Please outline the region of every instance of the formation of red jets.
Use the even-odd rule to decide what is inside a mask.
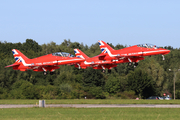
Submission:
[[[134,64],[134,68],[135,67],[137,66],[139,61],[144,59],[145,56],[157,55],[161,54],[163,57],[163,61],[164,59],[164,55],[169,53],[171,51],[169,50],[160,48],[155,45],[147,44],[141,44],[132,46],[117,50],[115,50],[111,47],[105,42],[101,40],[98,42],[102,53],[101,54],[91,58],[89,57],[80,50],[78,49],[74,49],[74,50],[76,57],[70,54],[71,53],[62,52],[58,52],[42,56],[32,59],[27,58],[27,57],[18,50],[16,49],[12,49],[13,54],[15,59],[15,63],[11,65],[5,66],[7,67],[11,67],[15,70],[26,71],[31,69],[34,71],[42,71],[45,76],[49,70],[51,75],[54,73],[55,69],[59,69],[60,67],[59,68],[60,65],[71,64],[80,69],[85,69],[89,67],[91,67],[94,69],[102,69],[104,73],[107,68],[109,73],[110,72],[112,68],[117,66],[117,64],[122,63],[127,63],[130,65]]]

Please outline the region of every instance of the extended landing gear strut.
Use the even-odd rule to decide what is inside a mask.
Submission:
[[[164,54],[163,56],[162,54],[163,59],[161,60],[165,60]]]

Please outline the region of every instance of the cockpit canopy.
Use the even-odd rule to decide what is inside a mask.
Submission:
[[[151,44],[139,44],[137,45],[138,47],[151,48],[158,49],[159,47],[155,45]]]
[[[57,53],[52,53],[53,56],[57,56],[68,57],[73,57],[75,56],[69,53],[63,52],[55,52]]]

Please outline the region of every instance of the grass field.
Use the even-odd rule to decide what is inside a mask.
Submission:
[[[66,120],[145,120],[143,119],[150,120],[154,119],[159,120],[179,120],[180,118],[180,113],[179,115],[180,108],[39,108],[33,107],[35,108],[1,108],[0,111],[0,120],[8,119],[9,120],[20,120],[29,119],[27,120],[42,119],[40,120],[50,119],[55,120],[53,119],[61,120],[59,119]],[[121,99],[85,99],[61,99],[57,100],[46,100],[46,104],[180,104],[180,100],[143,100]],[[16,100],[9,99],[11,100],[0,100],[0,104],[34,104],[39,103],[39,100]]]
[[[1,120],[5,119],[14,120],[21,120],[27,119],[29,120],[40,119],[42,120],[49,119],[56,120],[54,119],[61,120],[109,120],[145,120],[143,119],[150,120],[179,120],[180,118],[180,113],[179,115],[180,108],[13,108],[9,109],[0,109],[0,118]]]
[[[55,100],[45,100],[46,104],[180,104],[180,100],[142,100],[126,99],[57,99]],[[11,99],[7,99],[9,100],[3,99],[5,100],[0,100],[0,104],[34,104],[39,103],[39,100],[29,100],[23,99],[25,100],[21,99],[22,100],[14,99],[15,100]]]

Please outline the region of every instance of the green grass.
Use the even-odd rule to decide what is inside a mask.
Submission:
[[[46,119],[52,119],[75,120],[87,120],[85,119],[91,120],[95,120],[99,119],[104,120],[115,120],[113,119],[122,120],[143,120],[145,119],[150,120],[154,119],[161,120],[179,120],[180,116],[179,112],[180,108],[39,108],[33,107],[35,108],[6,108],[0,109],[0,120],[6,119],[17,120],[26,119],[30,120],[39,119],[43,120]],[[122,99],[85,99],[61,99],[57,100],[46,100],[46,104],[180,104],[180,100],[144,100]],[[0,100],[0,104],[34,104],[39,103],[39,100],[24,100],[10,99],[8,100]]]
[[[150,120],[154,120],[152,119],[159,120],[179,120],[180,116],[179,112],[180,108],[13,108],[9,109],[5,108],[7,109],[0,109],[0,118],[1,120],[5,119],[14,120],[22,120],[26,119],[30,120],[38,119],[45,120],[43,119],[62,120],[145,120],[143,119]]]
[[[53,100],[45,100],[46,104],[180,104],[180,100],[143,100],[127,99],[85,99],[87,100],[83,99],[57,99]],[[19,99],[9,99],[5,100],[7,99],[2,100],[1,98],[0,103],[1,104],[34,104],[39,103],[39,100],[35,100]]]

